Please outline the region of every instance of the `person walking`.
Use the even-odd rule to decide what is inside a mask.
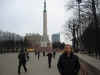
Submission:
[[[52,57],[52,53],[50,52],[47,54],[48,58],[48,67],[51,68]]]
[[[26,63],[26,55],[23,47],[18,56],[19,61],[18,70],[18,74],[20,75],[21,71],[20,73],[21,67],[22,65],[25,71],[26,72],[27,72]]]
[[[58,70],[60,74],[61,75],[78,75],[78,73],[80,69],[80,67],[79,58],[75,55],[74,54],[72,51],[71,45],[67,44],[65,47],[65,51],[64,52],[60,57],[58,61],[57,68],[58,66]]]
[[[43,56],[45,56],[45,51],[43,51]]]
[[[37,55],[37,51],[35,49],[35,59]]]
[[[38,53],[38,61],[40,58],[40,51],[38,51],[37,55]]]
[[[25,50],[27,61],[29,61],[29,51],[28,53],[27,48],[25,48]]]
[[[55,49],[53,52],[53,57],[55,60],[56,53]]]

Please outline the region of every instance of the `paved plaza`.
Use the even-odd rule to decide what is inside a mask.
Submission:
[[[52,66],[50,70],[48,67],[48,61],[47,56],[42,56],[42,52],[41,55],[39,62],[37,58],[37,56],[35,59],[34,53],[30,53],[30,59],[28,63],[27,64],[28,71],[29,72],[25,73],[23,68],[22,68],[21,72],[22,70],[21,75],[59,75],[58,71],[57,70],[57,61],[58,57],[57,56],[55,61],[53,58]],[[0,55],[0,75],[19,75],[17,73],[18,59],[17,58],[18,54],[16,53],[7,53],[9,54],[4,54]]]
[[[22,67],[21,74],[22,75],[59,75],[59,73],[57,69],[57,64],[58,58],[60,54],[57,54],[55,59],[52,59],[52,66],[50,70],[48,67],[48,57],[47,56],[43,56],[41,52],[41,55],[39,61],[37,56],[36,58],[34,53],[31,53],[29,54],[30,58],[29,62],[27,64],[28,72],[25,73],[23,68]],[[0,75],[18,75],[17,70],[18,72],[18,53],[9,53],[7,54],[0,54]],[[77,54],[79,58],[80,58],[85,61],[89,61],[87,62],[95,66],[95,64],[97,69],[97,66],[99,70],[100,66],[99,68],[100,64],[99,63],[100,61],[86,55],[82,54]],[[82,72],[82,69],[85,68],[84,70],[88,71],[90,73],[89,74],[90,75],[96,75],[91,72],[90,72],[89,71],[91,70],[86,69],[87,67],[88,66],[84,66],[85,65],[81,62],[80,61],[81,65],[81,70]],[[84,74],[80,74],[79,72],[79,75],[86,75]],[[82,65],[84,67],[82,68]],[[92,71],[92,68],[91,69]]]

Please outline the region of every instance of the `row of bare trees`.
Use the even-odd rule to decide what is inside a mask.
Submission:
[[[73,10],[74,12],[73,18],[72,18],[66,22],[65,27],[65,34],[68,36],[70,37],[68,38],[73,37],[69,40],[72,40],[73,47],[76,51],[77,49],[80,50],[87,50],[90,55],[93,54],[91,55],[95,54],[97,56],[95,57],[100,56],[100,45],[99,47],[100,41],[100,21],[99,23],[100,14],[99,7],[100,9],[100,4],[99,0],[75,0],[77,1],[73,0],[70,0],[70,1],[69,5],[66,5],[67,11],[69,10]]]
[[[10,40],[6,40],[0,41],[0,53],[11,52],[19,52],[17,51],[23,47],[26,48],[35,48],[35,49],[40,47],[41,43],[41,37],[43,37],[39,34],[31,33],[32,34],[28,33],[22,38],[24,39],[17,40],[11,39],[13,40],[8,39]]]

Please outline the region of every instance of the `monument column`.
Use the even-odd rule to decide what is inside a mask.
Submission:
[[[43,17],[43,34],[41,42],[41,47],[47,47],[47,46],[49,42],[47,31],[47,15],[46,4],[46,0],[44,0],[44,4]]]
[[[46,4],[46,0],[44,0],[44,5],[43,18],[43,34],[44,36],[47,35],[47,15]]]

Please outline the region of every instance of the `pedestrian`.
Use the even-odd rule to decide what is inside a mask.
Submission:
[[[18,70],[18,74],[20,75],[21,71],[20,73],[21,67],[22,65],[25,71],[26,72],[27,72],[26,63],[26,55],[24,49],[25,48],[22,48],[18,56],[19,61]]]
[[[50,52],[47,54],[48,58],[48,67],[51,68],[52,57],[52,53]]]
[[[45,51],[43,51],[43,56],[45,56]]]
[[[78,73],[80,69],[80,65],[78,57],[75,55],[74,54],[72,51],[71,45],[68,44],[66,45],[64,50],[66,50],[64,52],[60,57],[58,61],[57,68],[58,66],[58,70],[60,73],[60,75],[78,75]]]
[[[35,59],[37,55],[37,51],[35,49]]]
[[[55,60],[56,53],[55,49],[53,52],[53,57]]]
[[[27,61],[29,61],[29,53],[25,47],[25,50]]]
[[[40,52],[39,50],[37,54],[38,56],[38,61],[40,57]]]

